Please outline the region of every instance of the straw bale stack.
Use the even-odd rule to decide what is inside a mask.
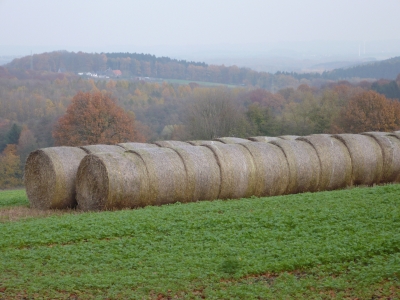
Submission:
[[[255,165],[256,173],[255,178],[256,182],[254,196],[272,196],[284,194],[287,190],[289,183],[289,167],[285,155],[281,149],[275,145],[263,142],[256,142],[252,143],[244,143],[240,145],[248,150],[253,158]]]
[[[212,151],[206,147],[199,147],[188,146],[184,147],[180,147],[170,148],[173,150],[180,156],[184,164],[187,176],[188,192],[190,195],[190,201],[207,200],[213,200],[218,198],[221,184],[221,178],[220,169],[216,159]]]
[[[291,194],[303,192],[312,192],[318,190],[321,171],[321,167],[317,153],[313,147],[305,141],[295,140],[286,140],[282,139],[274,141],[270,143],[279,147],[285,154],[289,167],[289,185],[286,193]]]
[[[149,148],[147,149],[128,150],[128,152],[136,155],[142,159],[146,167],[149,183],[149,191],[142,197],[145,204],[159,205],[177,202],[189,202],[193,199],[192,191],[189,190],[188,185],[187,175],[184,163],[176,151],[169,148]]]
[[[251,142],[250,140],[246,139],[239,138],[233,137],[223,137],[219,138],[214,139],[224,144],[231,144],[246,143]]]
[[[158,145],[146,143],[131,142],[129,143],[122,143],[116,144],[119,146],[125,149],[126,150],[133,150],[147,148],[156,148],[160,147]]]
[[[86,154],[84,150],[74,147],[51,147],[37,150],[30,153],[25,165],[25,173],[24,178],[26,191],[31,207],[41,209],[57,209],[70,208],[76,206],[75,193],[75,188],[76,174],[80,163]]]
[[[85,152],[89,154],[93,153],[108,152],[117,152],[121,153],[125,152],[125,149],[119,146],[115,145],[110,145],[99,144],[95,145],[91,145],[81,146],[80,148],[84,150]]]
[[[285,140],[295,140],[300,136],[294,135],[283,135],[278,137],[278,138]]]
[[[383,157],[383,175],[380,183],[398,182],[400,174],[400,140],[396,137],[388,133],[384,132],[367,132],[362,134],[374,138],[381,148]]]
[[[352,134],[338,134],[332,136],[342,142],[343,142],[349,151],[352,163],[352,184],[357,185],[368,185],[377,184],[381,182],[383,175],[383,157],[381,148],[374,138],[366,135]]]
[[[172,141],[157,141],[153,143],[157,145],[157,146],[162,147],[169,148],[174,147],[191,146],[190,144],[186,142],[178,141],[170,140]]]
[[[212,141],[204,140],[196,140],[194,141],[188,141],[189,144],[195,146],[213,145],[221,145],[224,144],[218,141],[214,141],[210,140]]]
[[[352,173],[352,167],[350,153],[344,144],[336,139],[332,138],[330,135],[322,134],[300,137],[297,140],[303,141],[309,143],[316,151],[320,162],[321,170],[319,185],[319,190],[331,190],[343,188],[351,185]]]
[[[149,192],[149,180],[145,164],[139,157],[131,153],[109,152],[103,152],[86,155],[82,160],[77,173],[77,182],[76,186],[78,207],[83,210],[102,210],[141,207],[152,203],[146,202],[146,197]]]
[[[261,136],[257,136],[255,137],[250,137],[249,139],[250,141],[259,142],[269,143],[269,142],[280,139],[279,137],[275,137]]]
[[[251,155],[250,152],[239,144],[228,144],[224,145],[208,145],[204,146],[212,150],[217,160],[221,173],[221,184],[219,196],[220,199],[229,199],[227,198],[236,199],[251,196],[255,194],[256,186],[256,171],[255,164]]]

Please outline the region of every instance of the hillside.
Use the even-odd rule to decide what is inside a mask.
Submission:
[[[338,80],[350,78],[364,78],[385,79],[389,79],[394,80],[400,73],[400,56],[389,59],[381,61],[376,62],[372,62],[359,65],[348,68],[341,68],[337,69],[327,72],[322,73],[322,78],[334,80]]]
[[[246,68],[239,68],[235,66],[228,67],[224,66],[208,65],[202,62],[190,62],[183,60],[172,59],[167,57],[158,57],[149,54],[127,53],[93,53],[58,51],[47,53],[37,54],[16,59],[5,65],[6,68],[17,70],[30,70],[42,72],[83,73],[91,72],[96,74],[96,77],[103,77],[144,78],[148,77],[153,78],[161,78],[185,80],[208,82],[239,85],[246,84],[258,85],[262,84],[266,85],[272,75],[264,72],[256,72]]]

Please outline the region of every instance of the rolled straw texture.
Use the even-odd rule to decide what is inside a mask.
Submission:
[[[374,138],[379,145],[382,151],[383,159],[383,173],[381,183],[397,182],[400,175],[400,140],[396,137],[388,133],[382,132],[367,132],[362,134]]]
[[[333,135],[333,137],[343,142],[349,151],[352,162],[352,180],[354,185],[370,185],[380,183],[383,176],[383,157],[381,148],[374,138],[365,135],[353,134],[340,134],[336,135]]]
[[[155,205],[159,205],[177,202],[190,202],[192,199],[192,191],[189,192],[187,176],[184,163],[179,155],[173,150],[169,148],[150,148],[146,149],[131,150],[129,151],[142,159],[146,167],[149,183],[149,191],[143,196],[143,200],[148,204]]]
[[[77,182],[76,186],[78,207],[83,210],[105,210],[127,208],[141,207],[152,203],[146,203],[146,196],[149,192],[149,180],[145,164],[139,157],[131,153],[109,152],[101,152],[87,155],[82,161],[77,172]]]
[[[157,141],[153,143],[157,145],[157,146],[162,147],[169,148],[174,147],[191,146],[190,144],[186,142],[178,141],[170,140],[172,141]]]
[[[317,153],[320,162],[321,170],[319,185],[318,190],[322,191],[325,190],[331,190],[343,188],[351,185],[352,179],[352,166],[350,154],[347,148],[343,143],[329,135],[321,134],[307,136],[296,139],[309,143],[314,148]]]
[[[96,145],[91,145],[81,146],[80,148],[87,152],[89,154],[93,153],[108,152],[116,152],[121,153],[125,152],[125,149],[119,146],[115,145],[110,145],[98,144]]]
[[[180,156],[184,164],[187,176],[188,192],[190,196],[190,201],[207,200],[213,200],[218,198],[220,189],[221,179],[220,169],[216,159],[212,151],[206,147],[199,147],[188,146],[184,147],[180,147],[170,148],[173,150]]]
[[[285,140],[295,140],[300,136],[294,135],[283,135],[278,137],[278,138]]]
[[[233,137],[223,137],[219,138],[214,139],[224,144],[231,144],[246,143],[251,142],[250,140],[246,139],[239,138]]]
[[[25,165],[25,173],[24,178],[26,191],[31,207],[39,209],[61,209],[74,207],[76,204],[75,196],[76,192],[75,188],[76,174],[80,163],[86,154],[82,149],[74,147],[51,147],[37,150],[30,153]]]
[[[126,150],[133,150],[147,148],[158,148],[159,146],[154,144],[144,143],[131,142],[129,143],[122,143],[116,144],[119,146],[125,149]]]
[[[400,139],[400,131],[395,131],[387,134],[394,137],[395,137],[399,139]]]
[[[244,143],[239,145],[246,148],[250,153],[255,163],[255,182],[256,180],[254,196],[272,196],[285,194],[289,184],[289,167],[285,155],[281,149],[275,145],[263,142],[255,142],[251,143]]]
[[[289,185],[286,193],[291,194],[296,193],[317,191],[319,186],[321,168],[318,156],[314,148],[306,142],[297,140],[285,140],[281,139],[281,140],[272,141],[271,143],[279,147],[284,152],[289,166]]]
[[[250,137],[249,140],[251,141],[258,142],[262,142],[266,143],[276,140],[281,139],[277,137],[260,136],[255,136],[257,137]]]
[[[212,150],[220,168],[221,174],[221,184],[219,196],[220,199],[236,199],[251,196],[255,194],[256,186],[256,173],[255,164],[251,155],[250,152],[239,144],[228,144],[224,145],[208,145],[204,146]]]
[[[224,144],[218,141],[214,141],[210,140],[212,141],[204,140],[196,140],[194,141],[188,141],[189,144],[195,146],[213,145],[221,145]]]

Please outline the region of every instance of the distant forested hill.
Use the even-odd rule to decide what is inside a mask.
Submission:
[[[14,60],[5,66],[7,69],[22,70],[29,70],[45,72],[70,72],[74,73],[83,72],[95,72],[98,74],[105,74],[111,70],[117,70],[121,71],[121,77],[129,78],[132,77],[148,77],[210,82],[225,84],[248,85],[246,84],[255,85],[268,89],[271,85],[280,86],[272,74],[264,72],[257,72],[247,68],[240,68],[236,66],[212,65],[208,65],[203,62],[190,62],[183,60],[178,60],[165,57],[158,57],[149,54],[127,53],[93,53],[58,51],[48,53],[36,54],[32,56],[28,56]],[[282,83],[282,86],[287,86],[287,83]]]
[[[224,84],[255,86],[273,91],[288,87],[296,87],[303,83],[313,86],[321,86],[331,81],[344,80],[355,78],[359,80],[366,79],[385,79],[394,80],[400,73],[400,56],[383,61],[367,63],[349,68],[342,68],[320,73],[298,73],[278,72],[274,74],[263,72],[258,72],[244,67],[217,65],[209,65],[203,62],[197,62],[173,59],[168,57],[157,57],[150,54],[128,53],[93,53],[57,51],[47,53],[37,54],[16,59],[4,66],[10,77],[14,76],[20,79],[25,78],[37,73],[41,76],[54,76],[56,72],[67,73],[92,72],[100,75],[117,76],[121,78],[142,78],[146,77],[208,82]],[[111,70],[118,70],[116,73]]]
[[[346,80],[354,78],[363,79],[383,79],[394,80],[400,73],[400,57],[396,57],[386,60],[366,63],[346,68],[338,68],[330,71],[326,71],[322,73],[307,73],[285,72],[278,72],[275,74],[281,74],[285,75],[290,76],[298,80],[304,79],[312,81],[313,80],[331,80],[335,81],[342,80]]]
[[[361,78],[390,79],[392,80],[396,78],[400,72],[400,57],[396,57],[381,61],[368,63],[348,68],[342,68],[322,73],[322,78],[327,79],[336,80],[352,78]]]

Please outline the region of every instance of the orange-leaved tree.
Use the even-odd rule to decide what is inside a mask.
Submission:
[[[333,130],[335,132],[359,133],[369,131],[392,131],[400,129],[400,102],[395,100],[388,100],[385,96],[373,91],[366,91],[358,94],[351,98],[346,106],[342,108],[342,112],[338,118],[334,121]]]
[[[134,115],[126,112],[120,107],[116,103],[110,94],[99,92],[79,92],[73,97],[71,105],[67,108],[66,114],[58,120],[53,131],[53,135],[56,145],[77,146],[96,144],[113,144],[131,141],[143,141],[135,134],[134,121]]]

